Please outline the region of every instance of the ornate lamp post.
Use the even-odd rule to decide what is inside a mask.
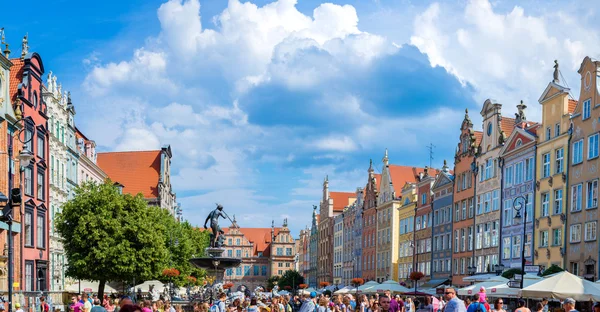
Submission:
[[[522,248],[521,253],[521,273],[524,274],[525,262],[526,264],[525,255],[525,249],[524,251],[525,246],[526,228],[527,214],[527,210],[528,198],[525,196],[517,196],[513,202],[513,206],[516,212],[514,219],[522,220],[523,226]],[[520,281],[520,288],[523,289],[523,276]],[[521,213],[522,209],[524,211],[524,215],[522,219]]]

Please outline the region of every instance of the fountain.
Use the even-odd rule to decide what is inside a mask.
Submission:
[[[207,229],[206,224],[210,219],[211,223],[210,245],[205,250],[207,256],[203,257],[189,259],[190,261],[196,267],[204,269],[208,271],[213,270],[215,278],[213,285],[211,287],[211,299],[216,300],[217,292],[223,281],[225,270],[239,266],[242,261],[240,258],[224,257],[222,256],[224,251],[224,233],[218,224],[219,217],[226,218],[230,220],[233,224],[237,226],[236,222],[232,221],[224,211],[222,205],[217,205],[217,208],[208,215],[205,221],[204,228]]]

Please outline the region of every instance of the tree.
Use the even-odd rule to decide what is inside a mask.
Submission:
[[[293,289],[297,288],[299,284],[303,284],[304,283],[304,279],[303,277],[298,271],[294,270],[288,270],[279,278],[278,283],[279,287],[285,290],[285,286],[289,286]]]
[[[273,289],[275,284],[275,283],[279,281],[279,276],[273,276],[267,279],[267,290],[269,291]]]
[[[524,274],[522,270],[518,268],[512,268],[507,270],[502,273],[502,277],[509,279],[511,279],[513,278],[515,274]]]
[[[540,275],[545,276],[557,273],[564,271],[562,268],[554,264],[543,271],[544,272]]]
[[[99,280],[99,297],[102,298],[106,282],[115,280],[150,279],[156,277],[166,266],[167,253],[164,235],[165,230],[161,209],[157,207],[149,207],[141,195],[134,196],[121,194],[111,181],[108,180],[104,183],[87,182],[75,189],[75,197],[63,205],[62,212],[57,215],[55,222],[57,232],[64,238],[63,245],[69,264],[66,270],[66,275],[75,279]]]

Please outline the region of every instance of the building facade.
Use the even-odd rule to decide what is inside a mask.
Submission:
[[[475,162],[475,157],[483,135],[482,132],[473,130],[473,124],[470,119],[468,114],[468,110],[465,110],[465,116],[461,125],[459,143],[457,147],[454,159],[454,170],[455,178],[453,199],[454,205],[453,236],[454,238],[452,259],[453,257],[453,265],[452,284],[459,286],[466,286],[471,284],[462,280],[469,275],[468,268],[472,264],[473,250],[474,214],[475,191],[476,181],[477,166]]]
[[[334,222],[333,235],[333,284],[338,286],[344,284],[342,283],[343,275],[343,267],[344,245],[343,238],[344,240],[344,218],[343,213],[338,215],[333,218]]]
[[[402,188],[402,204],[398,209],[399,226],[398,243],[398,258],[397,263],[398,281],[404,280],[408,282],[410,273],[413,271],[414,241],[414,227],[417,197],[417,192],[416,183],[412,182],[406,182]]]
[[[533,264],[533,254],[532,250],[533,244],[534,196],[536,180],[535,173],[535,162],[537,137],[536,131],[540,124],[527,122],[524,111],[526,106],[522,103],[517,106],[519,111],[515,120],[515,127],[500,153],[503,165],[502,194],[502,218],[499,224],[495,221],[491,221],[486,224],[478,224],[476,230],[476,248],[486,248],[492,246],[496,243],[498,237],[485,230],[491,228],[495,230],[501,228],[501,239],[500,243],[501,257],[501,264],[508,268],[520,268],[522,263],[522,247],[523,249],[526,263]],[[556,214],[562,213],[562,190],[558,190],[560,200],[553,209]],[[484,265],[494,264],[493,259],[488,262],[485,258]],[[540,246],[548,246],[547,242],[539,241]],[[486,268],[487,272],[493,271],[493,268]],[[528,214],[525,221],[525,210]]]
[[[123,185],[123,192],[134,195],[141,193],[149,205],[157,206],[167,210],[175,217],[178,213],[179,206],[176,201],[176,196],[171,186],[170,173],[172,155],[170,146],[164,146],[160,150],[144,151],[108,152],[91,155],[92,157],[97,156],[97,163],[113,182],[117,182]],[[88,179],[83,172],[79,179]],[[79,139],[79,145],[86,142]]]
[[[309,251],[310,256],[309,265],[308,285],[314,288],[318,287],[317,283],[318,271],[318,245],[319,239],[318,232],[319,216],[317,213],[317,207],[315,204],[313,207],[312,224],[311,222],[310,235]]]
[[[377,219],[377,213],[376,209],[379,186],[379,181],[381,180],[381,176],[374,173],[374,169],[371,160],[368,172],[368,180],[365,189],[364,211],[363,218],[363,232],[362,237],[363,241],[362,262],[362,277],[365,281],[371,281],[376,279],[376,261]]]
[[[534,232],[534,247],[538,254],[534,259],[535,264],[547,268],[552,265],[568,268],[564,262],[568,240],[565,227],[567,210],[563,208],[563,212],[556,214],[550,207],[560,203],[562,207],[567,207],[569,193],[567,179],[569,152],[569,141],[570,117],[578,103],[574,100],[569,99],[569,89],[561,85],[558,79],[558,65],[555,66],[555,75],[556,79],[550,82],[539,99],[542,109],[542,120],[537,138],[536,169],[536,176],[539,181],[535,195],[535,223],[537,231]],[[547,245],[544,240],[553,243]]]
[[[353,250],[352,258],[353,264],[353,272],[350,281],[354,278],[358,278],[362,277],[362,255],[363,233],[362,235],[363,228],[364,196],[364,192],[363,188],[357,188],[357,200],[353,205],[354,219],[353,234],[352,238]]]
[[[363,201],[357,196],[360,196],[360,188],[358,188],[354,197],[358,199],[354,203],[346,208],[342,213],[343,219],[343,252],[342,285],[347,286],[351,284],[351,281],[355,272],[354,243],[354,234],[355,210],[358,209],[358,203]]]
[[[47,107],[42,96],[43,88],[42,77],[44,73],[44,68],[41,57],[36,53],[27,53],[27,47],[25,42],[21,58],[10,60],[14,64],[11,70],[11,91],[12,101],[17,118],[24,118],[24,147],[36,157],[28,164],[23,164],[23,197],[24,207],[21,217],[24,221],[22,240],[22,258],[21,269],[23,273],[21,283],[23,289],[27,291],[46,291],[49,287],[48,261],[49,239],[48,235],[49,179],[48,169],[49,145],[49,139],[47,126]]]
[[[473,267],[476,273],[487,272],[498,264],[499,250],[499,230],[488,226],[498,224],[500,220],[501,172],[499,154],[506,141],[507,137],[512,131],[514,127],[514,119],[501,117],[501,104],[488,99],[484,103],[481,113],[484,132],[481,145],[478,149],[479,154],[476,159],[478,170],[476,189],[475,217],[474,232],[477,228],[485,230],[487,225],[487,233],[480,232],[476,235],[485,236],[489,235],[498,237],[491,240],[493,243],[486,247],[482,244],[474,246],[472,260],[468,267]],[[468,240],[470,245],[475,234],[469,231]]]
[[[597,108],[600,102],[600,96],[598,74],[600,66],[600,62],[585,56],[578,71],[581,78],[581,86],[579,100],[571,120],[573,126],[570,144],[571,153],[569,162],[568,183],[571,190],[567,220],[567,224],[569,231],[569,243],[567,251],[567,269],[572,273],[593,281],[598,280],[598,241],[597,237],[598,209],[598,192],[599,144],[598,122],[600,114]]]
[[[454,176],[451,174],[445,160],[441,171],[437,176],[432,187],[433,197],[432,206],[433,210],[432,241],[432,275],[430,284],[436,285],[447,283],[451,280],[452,272],[452,245],[453,201],[453,196]]]
[[[88,181],[93,181],[97,183],[103,183],[109,176],[97,165],[97,157],[95,141],[89,139],[76,127],[77,150],[78,154],[77,170],[75,174],[77,178],[78,185]]]
[[[422,281],[429,281],[431,278],[431,267],[432,233],[431,229],[432,223],[432,193],[431,188],[435,179],[435,172],[427,167],[420,176],[419,182],[417,182],[417,207],[415,217],[415,239],[416,253],[414,261],[414,266],[417,271],[422,272],[425,276]]]
[[[47,86],[43,88],[43,97],[48,109],[48,115],[50,166],[50,226],[49,230],[50,242],[50,290],[55,291],[65,290],[65,269],[67,264],[62,239],[55,230],[54,219],[61,210],[64,203],[70,198],[72,189],[70,185],[73,181],[77,182],[76,173],[76,162],[72,160],[72,154],[68,147],[69,143],[75,145],[75,138],[70,126],[73,121],[72,106],[70,98],[57,81],[57,77],[50,72],[47,77]]]
[[[274,224],[273,223],[271,230],[272,238],[270,246],[271,252],[270,262],[271,270],[271,276],[282,276],[287,271],[295,269],[296,255],[296,245],[288,227],[287,219],[284,219],[282,226],[276,234]],[[249,273],[250,267],[249,265],[243,265],[244,274]]]
[[[22,129],[22,123],[15,113],[12,103],[12,96],[11,87],[13,84],[11,80],[11,68],[13,64],[9,59],[10,55],[7,53],[4,55],[0,54],[0,172],[7,175],[0,178],[0,190],[4,195],[9,196],[11,189],[19,187],[21,183],[20,166],[17,156],[22,151],[22,144],[17,138],[16,134]],[[13,234],[12,238],[13,246],[13,263],[17,264],[13,271],[14,281],[22,281],[21,266],[22,261],[20,250],[22,250],[22,241],[21,232],[22,226],[20,209],[14,209],[12,215],[14,221],[12,228]],[[8,250],[5,248],[0,257],[0,292],[8,292]],[[7,246],[8,240],[8,226],[5,222],[0,222],[0,246]],[[11,147],[13,151],[13,158],[9,158],[8,151]],[[9,166],[12,168],[12,174],[10,174]]]
[[[308,283],[310,274],[310,248],[309,250],[310,242],[310,230],[307,228],[300,231],[299,239],[297,241],[297,247],[299,262],[298,267],[298,271],[303,277],[306,283]]]

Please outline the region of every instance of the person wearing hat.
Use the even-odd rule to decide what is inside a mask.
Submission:
[[[23,312],[23,309],[22,311],[20,303],[15,303],[15,308],[18,309],[14,312]]]
[[[578,312],[575,308],[576,301],[572,298],[566,298],[563,303],[564,310],[567,312]]]

